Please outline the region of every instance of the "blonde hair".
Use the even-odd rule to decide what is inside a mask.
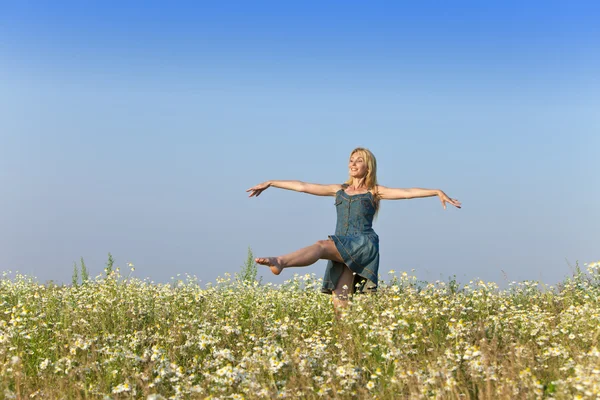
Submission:
[[[350,157],[357,154],[363,158],[367,166],[367,172],[364,183],[367,188],[373,195],[375,210],[376,215],[378,213],[380,200],[377,190],[377,165],[376,158],[370,150],[360,147],[358,147],[351,151]],[[353,182],[353,177],[350,176],[346,183],[347,185],[351,185]]]

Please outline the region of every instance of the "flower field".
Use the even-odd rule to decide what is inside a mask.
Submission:
[[[319,293],[320,281],[313,275],[289,275],[292,279],[279,286],[226,277],[202,288],[192,277],[161,285],[112,273],[77,285],[44,285],[24,276],[4,277],[0,282],[0,398],[58,399],[97,398],[256,399],[260,398],[339,399],[455,398],[474,399],[600,398],[600,263],[592,263],[583,271],[554,287],[544,287],[536,282],[511,283],[501,291],[495,283],[420,282],[405,273],[389,273],[376,294],[355,296],[352,304],[340,319],[335,317],[330,296]]]

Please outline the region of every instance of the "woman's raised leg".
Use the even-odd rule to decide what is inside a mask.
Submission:
[[[284,268],[291,267],[302,267],[314,264],[318,260],[323,259],[335,261],[343,263],[344,262],[333,241],[334,240],[319,240],[318,242],[312,245],[282,256],[276,257],[256,258],[255,261],[259,264],[269,266],[271,270],[275,275],[279,275]]]

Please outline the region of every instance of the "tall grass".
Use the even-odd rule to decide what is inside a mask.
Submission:
[[[519,398],[597,398],[600,394],[600,279],[598,263],[589,264],[587,273],[580,272],[555,287],[543,288],[536,282],[513,283],[501,291],[495,283],[474,282],[462,286],[455,281],[424,283],[405,273],[390,274],[376,294],[356,296],[343,318],[336,320],[330,297],[319,292],[321,281],[313,275],[295,275],[283,285],[260,284],[249,260],[245,272],[233,279],[229,275],[203,288],[192,276],[165,285],[123,276],[111,265],[105,276],[87,280],[85,285],[61,286],[37,283],[34,279],[18,275],[0,280],[0,398],[211,398],[216,399],[315,398],[437,398],[492,399]]]

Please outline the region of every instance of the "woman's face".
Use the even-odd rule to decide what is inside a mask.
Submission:
[[[366,176],[368,168],[365,160],[363,156],[359,153],[355,153],[350,157],[349,164],[349,173],[352,178],[356,178],[360,179]]]

